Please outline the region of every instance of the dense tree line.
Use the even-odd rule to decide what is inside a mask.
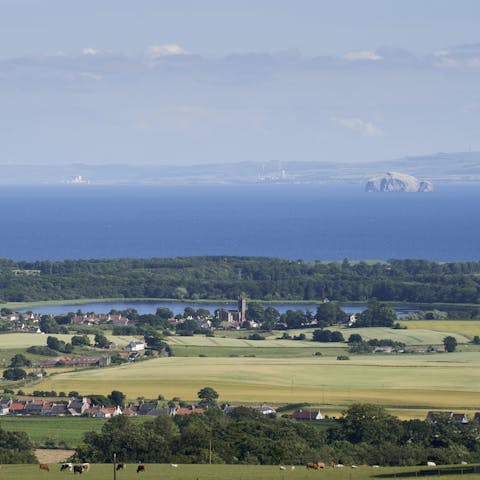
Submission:
[[[304,464],[309,461],[321,460],[347,464],[362,463],[385,465],[415,465],[433,461],[440,463],[476,462],[480,461],[480,426],[478,422],[462,425],[447,417],[439,416],[435,423],[417,420],[401,421],[378,406],[357,404],[350,407],[343,417],[326,430],[317,428],[306,422],[296,422],[289,419],[268,417],[248,408],[239,407],[228,417],[218,408],[210,407],[205,415],[195,414],[175,417],[161,416],[143,423],[135,422],[124,416],[115,417],[107,422],[100,433],[90,432],[85,435],[84,443],[77,450],[78,460],[93,462],[111,462],[114,451],[120,460],[128,462],[195,463],[208,463],[211,455],[212,463],[275,464]]]
[[[23,463],[37,463],[37,460],[34,454],[33,445],[28,436],[25,432],[14,432],[6,431],[0,428],[0,463],[5,464],[14,463],[12,464]]]
[[[60,300],[78,298],[121,298],[234,299],[243,291],[249,299],[266,300],[321,300],[325,298],[340,301],[365,301],[373,297],[383,301],[477,303],[480,296],[480,262],[441,263],[422,260],[392,260],[388,262],[309,262],[257,257],[193,257],[162,259],[130,259],[18,262],[0,258],[0,301],[13,301]],[[21,273],[27,271],[34,274]]]

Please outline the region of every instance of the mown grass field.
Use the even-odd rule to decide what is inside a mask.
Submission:
[[[84,433],[88,431],[100,431],[105,422],[103,419],[72,417],[42,417],[38,416],[22,417],[13,416],[9,417],[5,416],[0,418],[0,426],[3,430],[12,431],[25,431],[35,446],[43,446],[48,441],[54,442],[56,447],[75,448],[82,441]]]
[[[292,471],[289,466],[284,470],[280,470],[278,466],[224,465],[180,465],[176,468],[163,464],[147,464],[145,473],[136,474],[136,464],[128,465],[126,470],[117,473],[117,480],[125,480],[141,478],[148,479],[177,480],[312,480],[320,477],[326,480],[362,480],[386,478],[412,478],[420,477],[426,480],[437,479],[441,476],[453,480],[457,479],[470,480],[478,478],[478,474],[464,473],[479,469],[479,466],[448,466],[431,468],[421,467],[395,467],[375,468],[369,467],[334,469],[329,468],[324,471],[307,470],[302,466],[298,466]],[[59,471],[59,465],[51,464],[50,472],[40,471],[38,465],[1,465],[1,476],[10,480],[36,480],[43,477],[51,479],[63,479],[73,474]],[[113,465],[92,464],[89,472],[83,474],[91,480],[96,480],[113,478]]]
[[[41,383],[36,385],[36,389],[64,391],[76,390],[82,393],[96,392],[108,395],[112,390],[122,390],[131,400],[138,397],[155,398],[160,394],[168,398],[177,396],[186,400],[195,400],[197,392],[204,386],[211,386],[221,394],[221,401],[252,403],[286,403],[307,402],[341,409],[354,402],[374,402],[385,407],[404,411],[406,417],[410,408],[425,412],[433,408],[466,409],[478,409],[478,400],[480,392],[480,355],[474,352],[459,353],[426,355],[397,355],[353,356],[347,361],[339,361],[332,357],[286,358],[182,358],[178,357],[160,358],[143,362],[87,371],[68,372],[48,377]]]
[[[31,346],[47,346],[47,339],[49,335],[33,333],[7,333],[0,335],[0,350],[25,349]],[[110,340],[116,343],[120,347],[125,345],[135,338],[134,337],[128,336],[114,336],[107,333],[106,337]],[[71,342],[72,334],[52,334],[50,335],[66,342]],[[93,344],[94,335],[88,335]]]
[[[415,320],[413,321],[400,321],[400,324],[406,326],[410,330],[414,330],[423,329],[437,332],[441,332],[449,335],[454,334],[460,334],[467,338],[470,340],[476,335],[480,335],[480,320]]]

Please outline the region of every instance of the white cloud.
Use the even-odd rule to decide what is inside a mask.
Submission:
[[[81,72],[79,75],[80,77],[85,79],[94,80],[98,81],[103,79],[103,76],[90,72]]]
[[[152,45],[147,48],[147,54],[152,57],[156,58],[157,57],[170,56],[187,55],[190,53],[184,49],[176,44],[164,44],[160,45]]]
[[[361,61],[365,60],[370,61],[377,61],[382,59],[382,57],[376,53],[372,51],[354,51],[346,53],[343,57],[343,58],[349,61]]]
[[[86,56],[94,56],[99,54],[100,53],[99,50],[94,49],[94,48],[87,47],[82,49],[82,54]]]
[[[383,133],[380,127],[379,127],[372,122],[363,120],[358,118],[344,118],[340,119],[337,119],[337,123],[349,129],[357,132],[366,137],[374,137],[381,136]]]

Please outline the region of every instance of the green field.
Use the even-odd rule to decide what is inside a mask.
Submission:
[[[289,465],[285,470],[280,470],[279,466],[223,465],[179,465],[175,468],[169,465],[161,464],[147,464],[145,473],[136,474],[136,464],[127,465],[126,471],[117,472],[117,480],[125,480],[141,478],[148,479],[177,480],[312,480],[320,477],[327,480],[350,480],[354,479],[363,480],[379,478],[415,478],[420,475],[424,480],[437,479],[441,476],[453,480],[458,479],[471,480],[478,478],[478,474],[469,473],[480,470],[478,466],[462,466],[458,465],[429,468],[425,467],[389,467],[379,468],[367,467],[335,469],[328,468],[324,471],[307,470],[302,466],[297,466],[293,471]],[[50,472],[40,471],[38,465],[1,465],[1,476],[10,480],[32,480],[44,477],[51,479],[60,479],[73,474],[59,471],[60,465],[50,464]],[[113,465],[92,464],[89,472],[84,474],[91,480],[114,478]],[[427,470],[431,475],[426,475]]]
[[[338,412],[353,402],[374,402],[388,408],[404,410],[408,417],[408,409],[427,410],[434,408],[477,409],[480,390],[480,354],[473,352],[425,355],[404,355],[352,356],[350,361],[339,361],[332,357],[286,358],[183,358],[177,357],[161,358],[135,364],[126,364],[117,367],[64,373],[49,377],[34,388],[62,391],[76,390],[82,393],[98,392],[106,395],[113,390],[122,390],[131,400],[138,397],[155,398],[162,393],[167,399],[177,396],[187,400],[195,400],[198,390],[207,385],[216,389],[221,395],[220,401],[252,403],[286,403],[305,402],[337,408]]]
[[[28,417],[6,416],[0,418],[0,426],[3,430],[12,431],[25,431],[35,446],[42,446],[49,442],[54,442],[54,447],[69,448],[75,448],[82,440],[83,434],[88,431],[100,431],[105,422],[104,419],[77,417],[48,417],[32,416]]]
[[[468,338],[469,342],[475,335],[480,335],[480,320],[413,320],[411,321],[401,321],[400,324],[405,326],[409,329],[423,329],[438,332],[449,335],[454,334],[460,334]]]
[[[47,339],[49,335],[33,333],[6,333],[0,335],[0,350],[25,349],[31,346],[47,346]],[[115,336],[106,334],[107,338],[121,347],[129,343],[135,337],[127,336]],[[66,342],[70,342],[73,335],[71,334],[50,334],[61,340]],[[94,335],[89,335],[92,343],[94,339]]]

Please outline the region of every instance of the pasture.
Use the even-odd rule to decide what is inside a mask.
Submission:
[[[470,341],[475,335],[480,335],[480,320],[410,320],[408,321],[402,321],[398,322],[403,326],[406,326],[410,330],[414,330],[423,329],[441,333],[446,335],[459,334],[465,337]]]
[[[196,335],[194,336],[176,336],[168,337],[167,341],[175,356],[195,356],[204,355],[210,357],[250,356],[276,358],[283,357],[306,357],[314,355],[316,352],[320,352],[324,355],[334,355],[345,354],[347,349],[347,345],[340,343],[319,343],[308,341],[280,340],[275,335],[271,335],[264,340],[250,340],[242,338],[235,338],[224,336],[207,337],[202,335]]]
[[[46,346],[47,342],[48,334],[28,333],[6,333],[0,335],[0,350],[25,349],[31,346]],[[106,333],[106,337],[121,347],[127,344],[132,340],[136,339],[135,337],[127,336],[113,336]],[[62,341],[71,342],[72,334],[49,334],[55,337]],[[94,339],[94,335],[88,335],[93,344]]]
[[[75,448],[82,441],[84,432],[93,431],[99,432],[106,421],[101,419],[78,417],[52,417],[30,416],[26,417],[10,416],[5,416],[0,419],[0,426],[3,430],[10,431],[25,431],[35,446],[43,446],[49,444],[56,447]]]
[[[307,402],[328,407],[340,411],[350,404],[356,402],[372,402],[404,412],[404,417],[409,417],[409,408],[422,412],[435,408],[461,410],[478,409],[478,398],[480,391],[480,356],[475,351],[449,354],[352,356],[349,361],[339,361],[332,357],[286,358],[196,358],[180,357],[160,358],[136,364],[125,364],[117,367],[64,373],[48,377],[34,388],[39,389],[63,391],[76,390],[82,393],[95,392],[108,395],[112,390],[122,390],[130,400],[138,397],[155,398],[162,393],[166,398],[179,397],[186,400],[196,400],[198,391],[205,386],[211,386],[221,394],[220,400],[235,403],[286,403]]]
[[[116,479],[121,480],[139,479],[187,480],[312,480],[320,478],[327,480],[364,480],[386,478],[412,478],[420,477],[426,480],[438,479],[439,475],[453,480],[457,479],[472,480],[479,476],[471,471],[478,470],[478,466],[462,466],[458,465],[437,467],[383,467],[379,468],[367,467],[335,469],[328,468],[324,471],[306,470],[304,466],[297,466],[293,471],[288,465],[284,471],[277,466],[237,465],[179,465],[175,468],[169,465],[161,464],[147,464],[145,472],[136,474],[136,464],[128,464],[126,470],[117,472]],[[60,472],[60,464],[49,464],[50,471],[40,471],[38,465],[2,465],[1,470],[2,477],[12,480],[38,480],[39,478],[62,479],[73,476],[72,472]],[[92,464],[89,472],[85,472],[82,477],[92,480],[113,478],[113,465],[99,464]]]

